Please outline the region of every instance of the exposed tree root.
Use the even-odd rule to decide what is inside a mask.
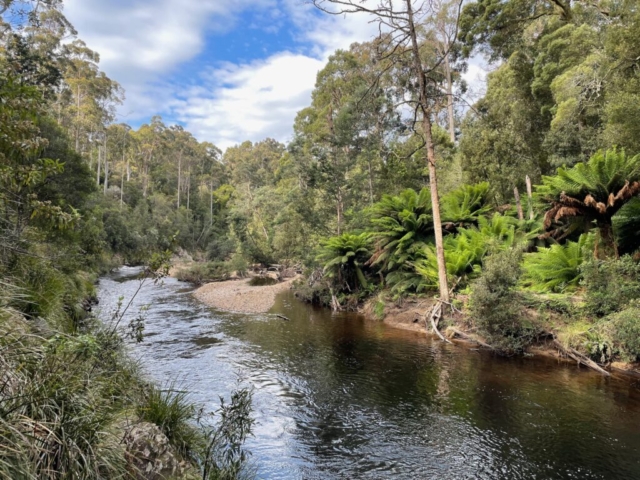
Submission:
[[[452,342],[442,335],[438,328],[438,324],[442,316],[443,306],[444,302],[440,299],[434,306],[428,316],[429,317],[425,316],[425,327],[429,330],[428,322],[430,322],[432,329],[442,341],[451,344]]]

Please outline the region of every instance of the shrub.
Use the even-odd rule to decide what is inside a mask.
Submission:
[[[229,276],[229,266],[223,262],[216,261],[218,262],[197,263],[185,269],[178,270],[176,274],[176,278],[181,281],[191,282],[196,285],[200,285],[211,282],[221,281],[227,279]]]
[[[548,248],[539,248],[537,252],[525,255],[523,264],[525,285],[536,291],[543,292],[562,292],[569,289],[577,288],[582,278],[581,266],[584,260],[584,251],[588,236],[583,234],[578,242],[568,242],[564,245],[556,244]]]
[[[520,251],[512,249],[492,255],[486,258],[481,275],[473,286],[470,298],[470,305],[471,313],[477,325],[493,344],[508,353],[521,351],[531,340],[535,330],[523,320],[521,302],[515,289],[521,274],[520,263],[522,255]]]
[[[624,256],[615,260],[599,261],[595,260],[584,264],[581,269],[583,278],[583,284],[586,289],[585,301],[587,310],[591,315],[604,316],[626,308],[632,300],[640,298],[640,265],[629,256]]]
[[[640,308],[636,305],[609,316],[607,320],[613,341],[614,348],[623,360],[628,361],[635,361],[639,359],[640,355]]]

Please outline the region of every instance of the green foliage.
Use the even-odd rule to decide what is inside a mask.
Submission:
[[[197,263],[185,268],[179,268],[175,274],[177,279],[183,281],[190,282],[196,285],[201,285],[212,282],[222,281],[228,278],[230,273],[230,268],[228,264],[219,261],[217,262]]]
[[[569,169],[559,168],[556,175],[543,177],[543,184],[537,187],[536,192],[538,198],[548,206],[544,221],[544,228],[558,238],[564,238],[578,230],[586,230],[594,226],[598,228],[599,237],[596,246],[596,254],[600,253],[597,247],[602,244],[604,256],[617,256],[617,250],[612,223],[612,218],[627,202],[640,193],[640,154],[629,158],[623,150],[610,149],[605,152],[601,151],[595,154],[585,163],[580,163]]]
[[[521,351],[531,340],[536,330],[524,318],[522,305],[516,289],[521,273],[521,252],[515,248],[489,256],[483,263],[482,274],[473,285],[470,300],[470,307],[472,318],[491,343],[508,353]]]
[[[186,457],[190,456],[196,447],[199,440],[198,432],[192,423],[195,413],[194,405],[188,400],[187,392],[175,389],[175,384],[171,384],[166,388],[161,388],[152,384],[147,387],[143,395],[143,400],[136,406],[136,412],[141,420],[152,423],[158,426],[180,453]]]
[[[479,273],[482,260],[488,253],[503,250],[514,246],[518,237],[517,232],[517,222],[512,218],[495,213],[489,220],[485,217],[477,217],[478,227],[460,228],[457,235],[450,235],[445,237],[444,244],[446,266],[450,287],[455,284],[461,286]],[[411,263],[415,271],[396,275],[389,275],[387,280],[395,294],[401,295],[412,291],[421,292],[438,289],[438,271],[436,251],[434,245],[427,245],[416,260]]]
[[[484,182],[474,185],[465,185],[444,195],[440,201],[443,221],[447,222],[451,222],[457,225],[476,224],[479,218],[488,215],[492,208],[488,203],[488,198],[490,187],[489,182]]]
[[[425,188],[418,193],[414,190],[410,189],[405,190],[397,196],[384,195],[381,201],[371,207],[371,222],[373,230],[372,237],[376,249],[370,261],[372,265],[379,266],[383,272],[391,272],[397,269],[402,269],[406,263],[414,259],[417,253],[433,241],[433,221],[431,213],[431,198],[429,190]]]
[[[637,304],[607,317],[605,321],[607,328],[611,333],[614,349],[624,361],[634,362],[640,358],[640,309]]]
[[[623,206],[617,214],[613,218],[614,231],[620,254],[632,254],[636,252],[640,249],[640,198],[636,197]]]
[[[573,197],[583,198],[590,195],[598,202],[608,203],[610,195],[616,196],[629,184],[640,180],[640,154],[632,157],[627,156],[624,150],[611,149],[606,151],[600,151],[593,155],[587,162],[578,164],[571,168],[558,168],[556,175],[543,177],[541,185],[537,188],[536,192],[539,198],[547,202],[558,201],[563,194]]]
[[[640,298],[640,265],[631,257],[627,255],[619,259],[602,261],[596,260],[585,263],[581,268],[585,290],[585,306],[590,315],[603,316],[625,309],[633,300]]]
[[[241,389],[232,393],[229,403],[220,398],[221,405],[216,414],[219,420],[212,428],[205,428],[205,444],[199,455],[199,462],[202,467],[202,480],[235,480],[241,478],[252,478],[247,467],[249,453],[243,448],[246,440],[252,433],[254,421],[251,415],[252,407],[252,392],[247,389]]]
[[[370,242],[369,235],[365,233],[357,235],[346,233],[339,236],[330,238],[321,244],[320,251],[317,258],[323,265],[325,275],[336,282],[338,287],[350,291],[356,291],[362,288],[367,288],[368,284],[364,271],[365,265],[370,256]]]
[[[539,248],[536,253],[525,254],[523,268],[525,285],[536,291],[543,292],[562,292],[575,289],[579,286],[582,276],[581,266],[585,259],[585,249],[589,241],[589,236],[583,233],[578,242],[570,241],[563,245],[555,244],[548,248]]]

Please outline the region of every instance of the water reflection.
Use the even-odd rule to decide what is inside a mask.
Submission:
[[[132,347],[150,375],[161,381],[179,379],[192,391],[194,400],[214,409],[219,395],[227,395],[241,381],[255,388],[256,436],[249,442],[260,478],[294,478],[317,479],[344,478],[416,478],[559,479],[640,478],[640,392],[636,379],[603,377],[551,359],[504,359],[462,347],[445,345],[417,333],[390,329],[355,315],[336,315],[298,303],[289,293],[280,296],[273,311],[290,317],[290,322],[271,315],[244,315],[216,312],[194,301],[186,285],[169,278],[164,285],[146,285],[130,312],[148,303],[146,342]],[[137,287],[135,271],[125,270],[100,282],[101,311],[107,315],[120,295],[130,296]]]

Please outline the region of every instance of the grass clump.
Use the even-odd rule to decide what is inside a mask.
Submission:
[[[141,401],[136,408],[136,413],[141,420],[157,425],[167,437],[172,445],[176,447],[181,454],[186,457],[190,457],[197,447],[199,435],[192,422],[195,414],[195,407],[188,399],[187,391],[175,390],[173,383],[166,390],[150,383],[145,392]]]

